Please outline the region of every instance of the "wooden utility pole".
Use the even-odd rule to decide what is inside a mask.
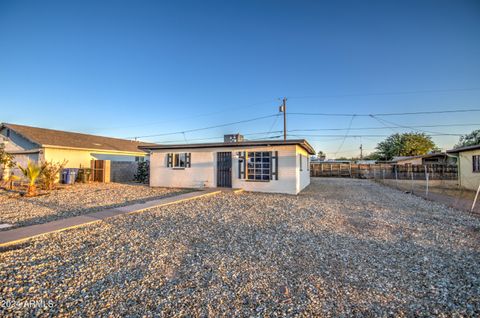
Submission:
[[[283,112],[284,126],[284,141],[288,140],[287,139],[286,121],[286,104],[287,98],[284,97],[283,100],[282,106],[280,106],[280,112]]]

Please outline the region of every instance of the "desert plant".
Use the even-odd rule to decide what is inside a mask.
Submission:
[[[65,161],[61,162],[46,161],[42,163],[42,170],[41,181],[45,189],[50,191],[54,189],[59,180],[59,175],[60,171],[64,168],[68,161],[64,160]]]
[[[42,165],[39,165],[29,160],[26,167],[22,167],[21,165],[18,165],[18,167],[22,172],[24,176],[28,179],[29,183],[27,191],[27,196],[35,196],[37,195],[36,186],[36,181],[41,175],[43,170]]]
[[[137,172],[135,175],[135,181],[142,183],[148,183],[149,181],[149,171],[150,173],[149,165],[149,161],[145,161],[141,162],[138,162]]]
[[[5,145],[2,143],[0,143],[0,176],[3,176],[3,173],[5,169],[10,169],[14,167],[15,165],[14,159],[13,155],[10,154],[5,151]]]

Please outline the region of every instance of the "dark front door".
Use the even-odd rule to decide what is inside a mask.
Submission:
[[[232,156],[231,152],[217,152],[217,187],[232,187]]]

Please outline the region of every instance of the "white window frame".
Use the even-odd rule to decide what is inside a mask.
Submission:
[[[273,156],[272,151],[246,151],[246,159],[247,161],[245,174],[247,182],[248,181],[265,182],[269,182],[272,178],[273,164],[272,160]],[[249,166],[253,164],[254,168]],[[268,156],[264,155],[268,153]],[[253,156],[250,155],[253,154]],[[269,159],[267,160],[263,159]]]
[[[176,169],[181,168],[186,168],[187,162],[187,153],[183,152],[181,153],[173,153],[172,162],[172,168]],[[181,165],[180,156],[183,156],[183,165]],[[178,157],[178,161],[177,163],[177,159]],[[177,164],[178,162],[178,166]]]

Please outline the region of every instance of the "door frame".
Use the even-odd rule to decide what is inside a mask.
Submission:
[[[233,175],[232,177],[233,157],[231,151],[216,152],[216,187],[232,188],[232,183]],[[226,158],[228,162],[228,158],[229,156],[230,166],[226,167],[229,164],[225,162]],[[222,162],[225,166],[225,167],[221,167]]]

